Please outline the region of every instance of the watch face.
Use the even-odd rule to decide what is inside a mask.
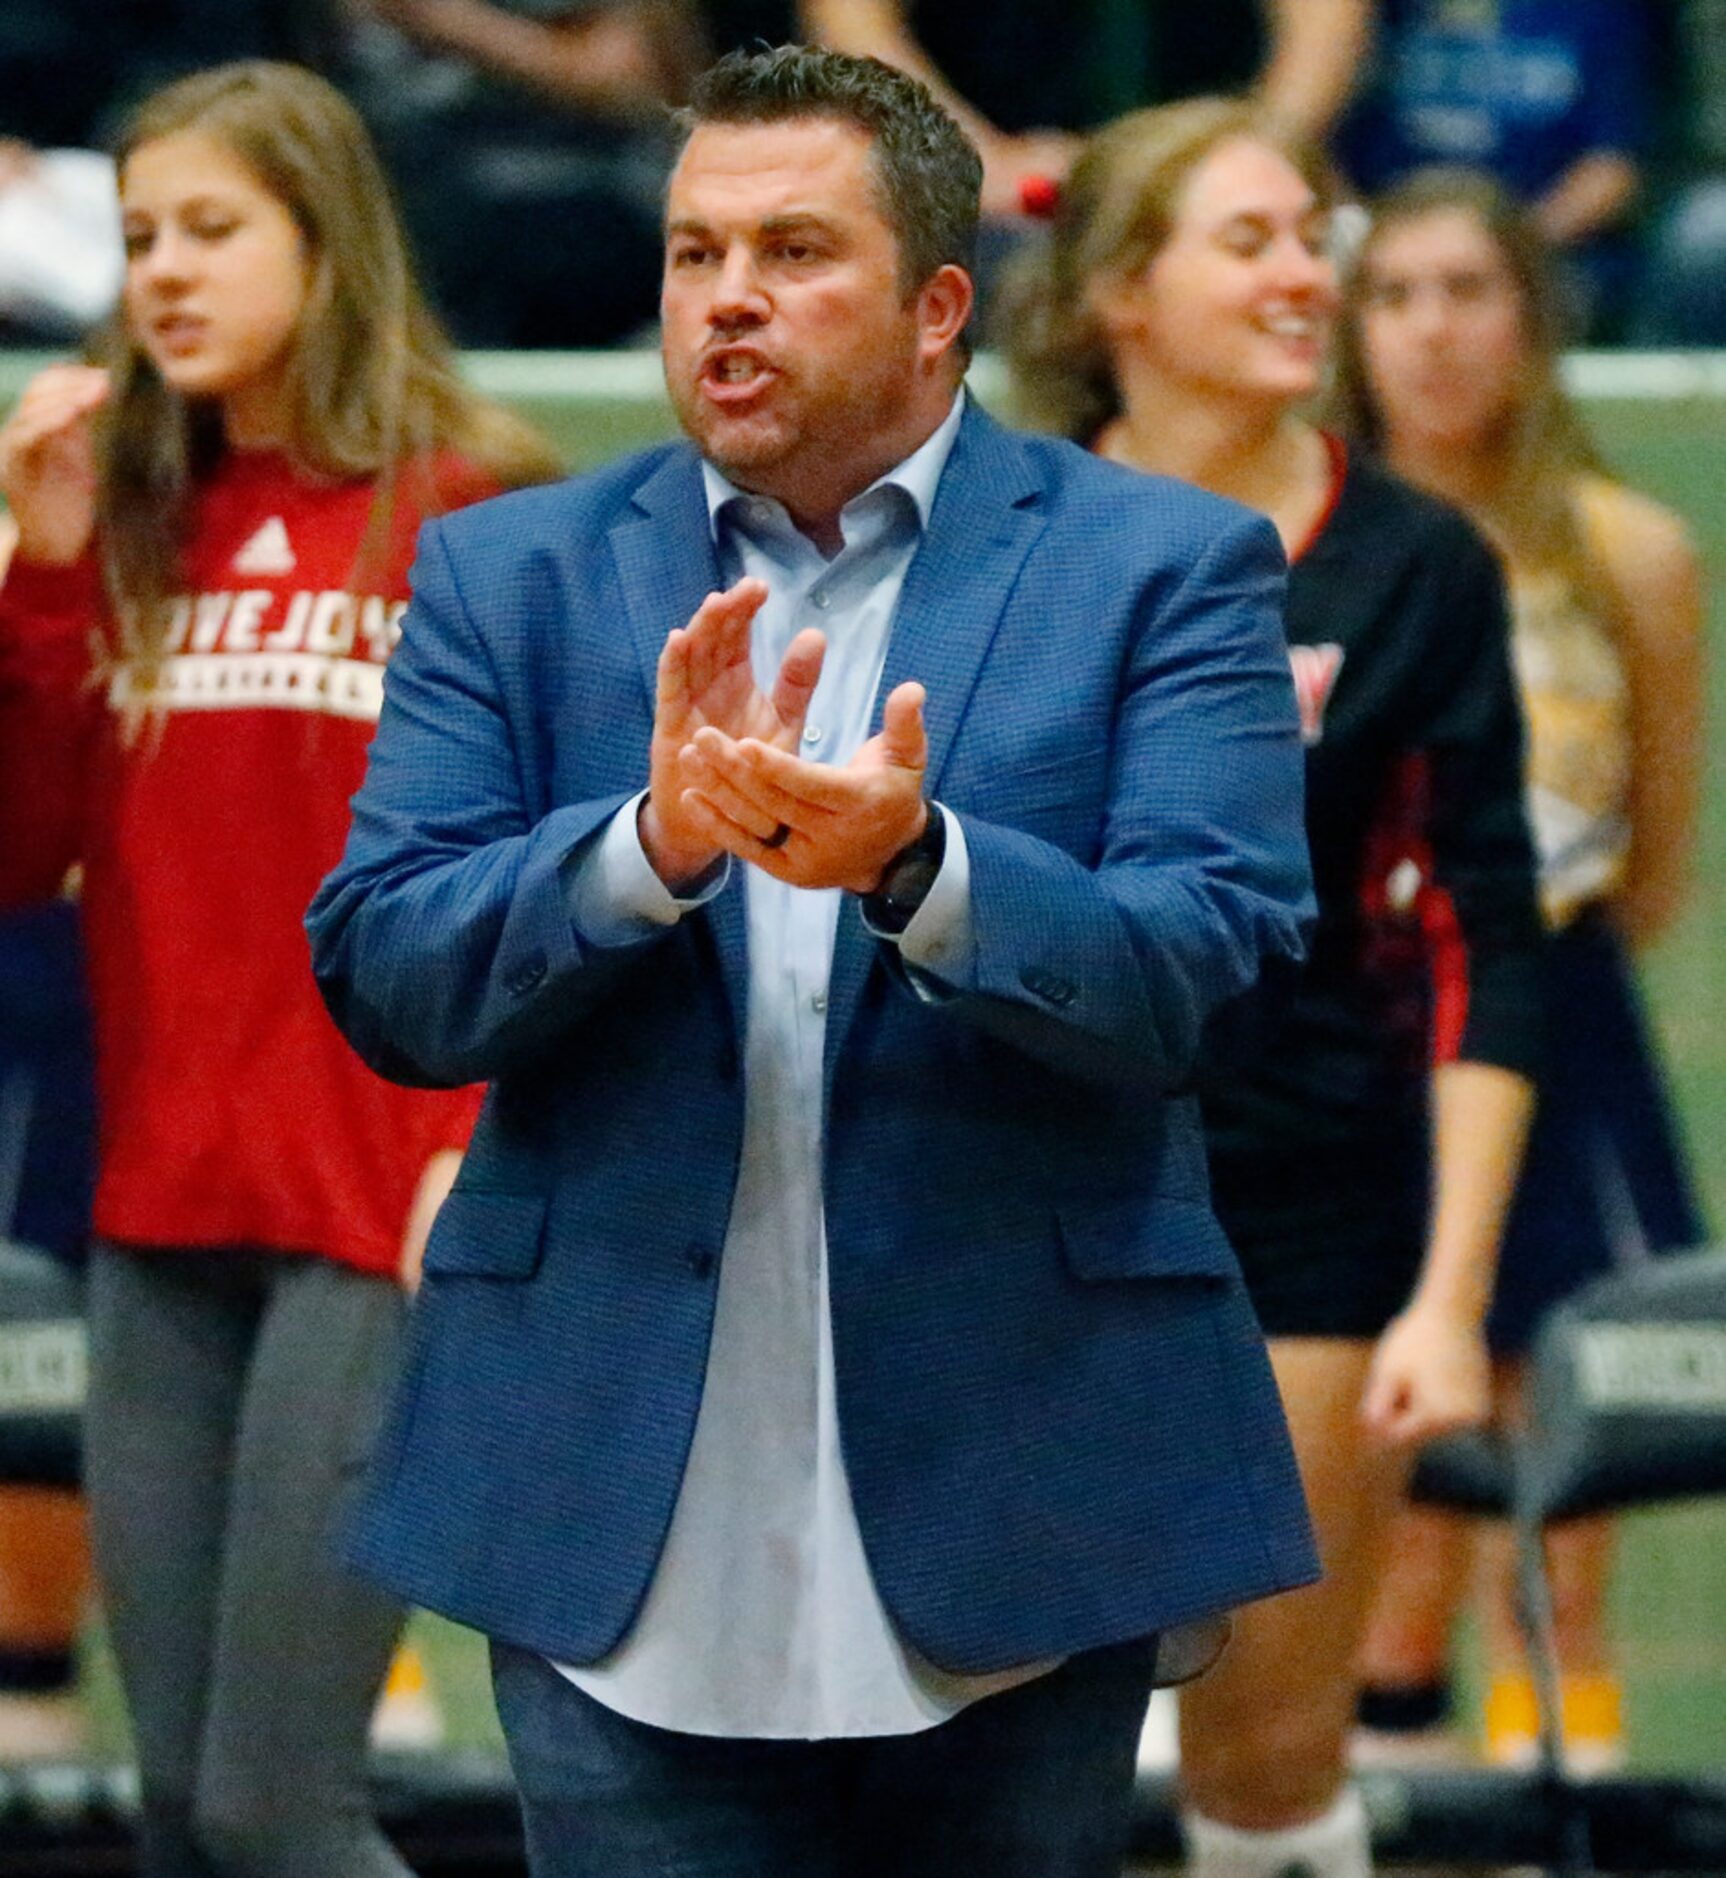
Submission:
[[[939,872],[940,860],[917,853],[900,861],[892,871],[885,885],[885,898],[895,910],[915,911],[927,896]]]
[[[924,832],[889,863],[867,909],[871,922],[890,935],[898,934],[920,908],[938,876],[944,857],[946,829],[943,812],[931,803]]]

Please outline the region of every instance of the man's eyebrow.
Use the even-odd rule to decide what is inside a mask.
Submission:
[[[790,211],[766,217],[756,225],[759,232],[777,236],[793,233],[816,231],[830,233],[837,232],[838,225],[833,220],[814,211]],[[666,228],[667,235],[712,235],[712,224],[698,217],[681,217],[667,221]]]
[[[813,211],[791,211],[786,213],[765,218],[760,225],[763,231],[772,234],[783,234],[811,230],[832,232],[837,228],[832,219]]]

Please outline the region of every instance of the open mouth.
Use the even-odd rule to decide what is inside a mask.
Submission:
[[[728,349],[710,354],[703,362],[699,381],[709,398],[718,403],[737,403],[749,400],[765,389],[778,376],[772,366],[758,353],[743,349]]]

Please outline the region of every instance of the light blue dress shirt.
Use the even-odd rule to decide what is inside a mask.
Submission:
[[[916,1732],[947,1718],[971,1699],[1026,1679],[1042,1666],[985,1678],[952,1678],[919,1659],[895,1633],[867,1566],[844,1466],[837,1416],[821,1177],[823,1052],[826,1002],[840,891],[795,889],[752,867],[745,877],[749,971],[744,1065],[745,1119],[739,1175],[721,1261],[711,1350],[692,1448],[664,1550],[637,1621],[617,1651],[596,1666],[559,1666],[581,1689],[619,1712],[659,1727],[716,1736],[807,1739]],[[962,413],[962,398],[925,444],[841,511],[842,548],[829,560],[794,526],[782,504],[738,490],[709,465],[703,474],[724,583],[756,575],[769,589],[751,633],[754,677],[767,690],[795,633],[812,624],[827,634],[827,653],[802,736],[805,757],[843,766],[867,737],[900,589],[925,528]],[[695,901],[675,901],[648,865],[636,831],[637,800],[623,808],[571,875],[571,905],[578,929],[594,944],[632,944],[724,888],[724,874]],[[967,860],[961,823],[949,814],[944,862],[934,887],[899,941],[904,960],[932,983],[965,984],[972,965]],[[666,1143],[666,1180],[676,1180],[676,1143]]]

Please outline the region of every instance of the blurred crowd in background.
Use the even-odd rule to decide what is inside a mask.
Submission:
[[[883,56],[933,82],[984,152],[991,266],[1034,235],[1081,133],[1129,108],[1191,94],[1257,87],[1290,124],[1326,142],[1350,182],[1368,195],[1433,162],[1488,167],[1536,205],[1543,230],[1568,256],[1575,337],[1595,344],[1726,345],[1726,0],[1068,0],[229,0],[0,0],[0,239],[0,341],[64,342],[102,314],[118,282],[118,237],[102,146],[130,102],[178,73],[241,56],[292,58],[331,76],[361,107],[385,153],[428,281],[456,340],[470,347],[585,347],[629,343],[652,324],[658,294],[658,202],[671,142],[667,114],[708,59],[739,45],[801,39]]]

